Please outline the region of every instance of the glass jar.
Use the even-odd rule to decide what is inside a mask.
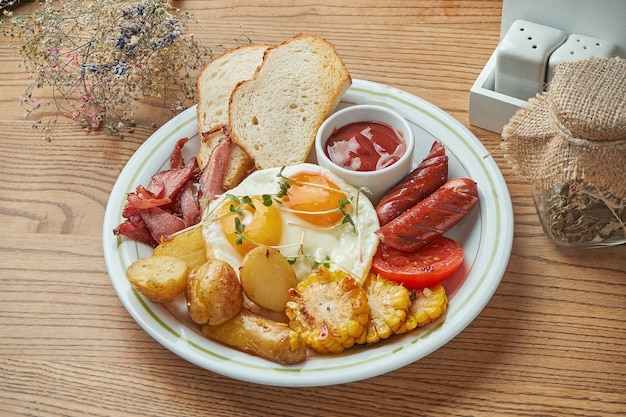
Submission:
[[[545,234],[556,244],[563,247],[581,248],[605,247],[626,243],[626,201],[614,198],[599,190],[591,184],[579,180],[561,183],[551,188],[545,188],[539,185],[533,185],[533,199]]]

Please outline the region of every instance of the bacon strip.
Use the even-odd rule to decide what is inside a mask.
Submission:
[[[156,246],[162,238],[197,223],[200,218],[194,183],[200,176],[197,160],[194,156],[186,164],[182,155],[182,149],[188,139],[183,138],[178,140],[170,156],[171,169],[154,174],[148,187],[137,186],[135,192],[128,193],[127,201],[122,214],[126,220],[112,231],[116,235],[122,235],[134,240]]]
[[[187,142],[188,142],[188,138],[185,137],[178,140],[170,156],[170,168],[173,169],[177,168],[181,168],[185,166],[184,160],[182,154],[182,149]]]
[[[129,210],[137,210],[166,205],[173,201],[168,197],[158,197],[150,191],[139,185],[134,193],[129,193],[127,196],[127,204],[124,210],[124,217],[128,217],[126,211]]]
[[[158,207],[154,207],[152,208],[141,210],[141,216],[146,225],[146,227],[150,232],[155,242],[159,242],[162,237],[171,235],[185,228],[185,225],[182,219],[168,211]]]
[[[157,197],[172,200],[192,177],[193,173],[193,168],[191,167],[185,166],[181,168],[172,169],[160,172],[154,175],[147,189]]]
[[[152,235],[139,215],[139,222],[130,220],[126,220],[117,227],[114,231],[114,235],[122,235],[127,237],[133,240],[144,243],[154,246],[154,240]]]
[[[222,191],[222,186],[227,164],[229,159],[232,142],[227,135],[213,150],[209,159],[208,163],[205,167],[202,173],[199,181],[200,191],[203,199],[210,201],[214,200]],[[201,204],[201,208],[205,207],[206,203]]]
[[[179,212],[182,216],[183,221],[186,227],[192,226],[200,221],[201,214],[199,205],[196,199],[195,187],[192,181],[188,181],[179,194],[178,202]]]

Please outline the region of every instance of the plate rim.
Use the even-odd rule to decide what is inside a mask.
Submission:
[[[114,276],[124,271],[123,264],[129,261],[120,250],[122,239],[111,232],[121,221],[121,208],[127,192],[134,189],[138,171],[128,180],[129,171],[138,163],[144,163],[154,156],[165,143],[172,143],[181,137],[198,135],[196,124],[196,105],[192,106],[170,120],[154,133],[138,148],[125,165],[114,184],[105,212],[103,226],[103,251],[108,274],[119,299],[134,320],[160,344],[180,357],[202,368],[231,378],[264,385],[309,387],[340,384],[366,379],[395,370],[426,357],[456,337],[480,314],[494,294],[501,281],[509,261],[513,240],[513,210],[508,188],[499,168],[477,137],[455,118],[427,101],[397,88],[366,80],[354,79],[352,85],[342,97],[342,102],[358,101],[362,96],[367,102],[393,107],[397,103],[402,104],[404,110],[427,117],[419,124],[412,116],[408,121],[418,125],[435,137],[431,130],[437,131],[443,126],[475,153],[471,156],[480,161],[479,165],[492,183],[488,190],[478,188],[482,203],[493,203],[501,221],[496,223],[496,235],[498,243],[493,250],[487,266],[491,272],[488,278],[484,273],[477,287],[467,290],[461,306],[454,311],[461,310],[471,300],[476,301],[474,308],[467,314],[450,322],[447,318],[414,334],[408,343],[402,344],[399,350],[407,349],[408,355],[389,354],[385,349],[369,348],[348,355],[359,359],[346,366],[332,366],[325,368],[298,366],[283,366],[221,346],[192,332],[185,334],[172,328],[163,307],[146,301],[129,283]],[[426,348],[420,348],[418,341],[428,338],[445,326],[445,336]],[[480,210],[492,209],[491,204],[480,204]],[[250,370],[269,371],[270,375]],[[205,348],[206,341],[215,351]],[[360,366],[367,362],[378,366]],[[334,355],[330,360],[346,356]],[[480,243],[487,236],[481,236]]]

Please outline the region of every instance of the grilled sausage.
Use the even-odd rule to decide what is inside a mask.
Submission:
[[[375,232],[384,243],[393,248],[409,252],[417,250],[425,246],[460,222],[472,209],[478,202],[477,184],[472,180],[467,178],[455,178],[448,181],[434,192],[398,217],[380,228]]]

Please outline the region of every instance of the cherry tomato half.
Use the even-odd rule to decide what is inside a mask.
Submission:
[[[420,289],[437,284],[449,277],[461,266],[463,259],[463,251],[460,245],[452,239],[441,236],[425,247],[415,252],[405,252],[390,247],[381,242],[372,262],[372,270],[385,278],[402,284],[409,289]]]

